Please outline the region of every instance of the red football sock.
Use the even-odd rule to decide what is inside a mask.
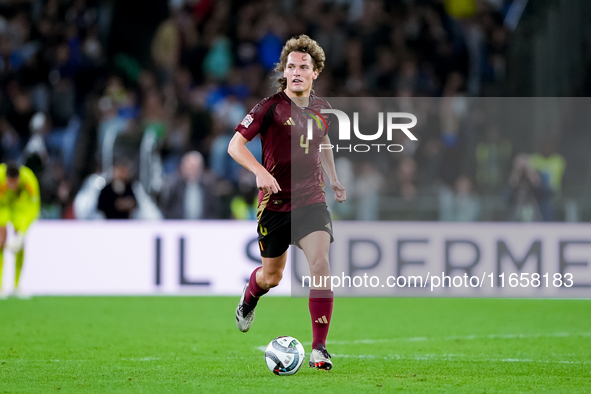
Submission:
[[[256,306],[256,305],[260,297],[267,293],[269,291],[263,289],[257,284],[256,279],[256,274],[261,267],[257,267],[252,273],[250,277],[248,287],[246,291],[244,301],[252,307]]]
[[[317,345],[320,344],[325,345],[326,340],[329,329],[333,308],[333,300],[334,298],[333,291],[329,290],[321,290],[311,289],[309,297],[309,308],[312,322],[313,338],[312,348],[316,349]]]

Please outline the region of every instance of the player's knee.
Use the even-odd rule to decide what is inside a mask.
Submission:
[[[271,288],[278,286],[282,278],[282,272],[278,271],[280,272],[275,272],[267,274],[265,274],[263,279],[265,283],[264,284],[266,287]]]
[[[329,267],[329,261],[327,257],[319,257],[309,262],[311,273],[314,275],[324,274],[328,272],[330,270]]]

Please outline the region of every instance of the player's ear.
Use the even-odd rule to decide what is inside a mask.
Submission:
[[[314,70],[313,75],[313,79],[316,80],[319,74],[318,70]]]

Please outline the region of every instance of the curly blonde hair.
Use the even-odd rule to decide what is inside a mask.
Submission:
[[[283,73],[286,67],[287,59],[290,53],[297,52],[306,53],[310,55],[312,62],[313,70],[317,70],[320,74],[324,67],[326,58],[324,51],[318,43],[305,34],[293,37],[287,41],[282,50],[279,63],[276,64],[274,71],[282,75],[276,80],[278,91],[286,90],[287,86],[287,79],[283,77]]]

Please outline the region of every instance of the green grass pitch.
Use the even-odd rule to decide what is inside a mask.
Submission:
[[[327,348],[333,354],[334,368],[329,372],[310,369],[306,364],[295,376],[277,377],[267,369],[261,348],[278,335],[294,335],[310,352],[311,329],[306,299],[266,297],[260,302],[251,332],[244,334],[236,330],[233,313],[239,297],[37,297],[30,300],[9,299],[0,302],[0,393],[126,393],[233,392],[451,392],[481,393],[504,392],[591,392],[591,300],[445,299],[337,299]]]

